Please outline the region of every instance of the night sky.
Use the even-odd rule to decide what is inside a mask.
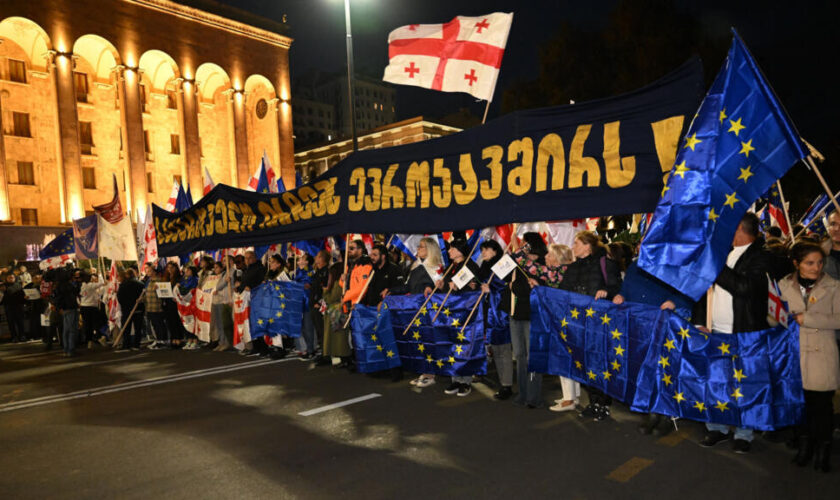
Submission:
[[[704,37],[728,43],[730,26],[738,29],[803,136],[828,158],[822,167],[832,189],[840,189],[840,173],[836,166],[840,151],[836,118],[839,111],[836,80],[828,75],[836,64],[838,3],[829,1],[785,2],[761,1],[677,1],[676,10],[695,19]],[[539,49],[555,36],[562,23],[574,25],[578,29],[595,32],[606,29],[619,1],[561,1],[351,0],[354,59],[357,73],[380,78],[387,63],[387,36],[390,31],[400,26],[415,23],[442,23],[460,15],[476,16],[497,11],[514,12],[514,19],[488,120],[501,114],[502,93],[517,82],[535,80],[539,74]],[[290,58],[292,80],[312,69],[341,73],[346,65],[344,7],[343,0],[292,0],[267,2],[263,0],[217,0],[279,22],[285,14],[293,41]],[[397,85],[397,120],[422,115],[435,119],[465,107],[480,118],[484,104],[465,94],[453,94]],[[783,181],[795,212],[800,212],[820,190],[812,175],[802,167],[794,167]],[[570,79],[579,71],[603,71],[583,63],[569,70]],[[714,61],[706,61],[706,68],[718,68],[726,56],[725,47]],[[638,37],[655,36],[655,33],[637,33]],[[645,0],[646,4],[657,4],[655,0]],[[697,54],[686,52],[685,59]],[[715,75],[706,74],[707,82]]]

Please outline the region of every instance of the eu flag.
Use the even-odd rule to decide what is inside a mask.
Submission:
[[[274,337],[281,335],[294,338],[300,336],[304,309],[306,301],[305,292],[303,285],[295,282],[268,281],[250,291],[250,323],[251,337],[267,336]]]
[[[807,154],[797,132],[738,35],[734,32],[733,41],[727,59],[702,103],[680,150],[641,247],[639,266],[695,300],[699,299],[714,281],[724,264],[737,226],[750,205],[795,163]]]
[[[63,255],[72,254],[75,252],[75,245],[73,235],[73,229],[71,228],[65,231],[52,240],[39,251],[39,258],[42,260]]]
[[[481,375],[486,374],[485,333],[484,311],[479,306],[467,324],[467,319],[481,292],[469,292],[457,295],[450,295],[447,301],[443,302],[444,294],[434,294],[426,306],[421,308],[425,298],[422,294],[415,294],[385,297],[385,302],[388,306],[402,366],[416,373],[433,373],[452,376]],[[417,318],[411,320],[419,310]]]
[[[354,349],[357,365],[357,371],[364,373],[371,373],[397,367],[401,364],[397,349],[388,306],[384,302],[379,309],[359,304],[355,306],[352,314],[351,329]]]
[[[629,302],[620,305],[565,291],[537,286],[531,293],[531,337],[529,371],[567,377],[599,389],[631,406],[635,412],[652,412],[695,420],[766,430],[798,424],[803,416],[804,404],[799,355],[798,325],[794,322],[788,329],[780,326],[762,331],[733,334],[705,334],[675,313],[653,306]]]

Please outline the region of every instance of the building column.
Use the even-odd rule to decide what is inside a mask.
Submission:
[[[279,71],[277,77],[278,81],[275,86],[280,101],[277,112],[277,125],[278,133],[280,172],[284,180],[288,179],[295,180],[295,168],[293,134],[291,98],[288,51],[284,50],[281,55],[278,65]]]
[[[72,54],[68,53],[51,52],[52,58],[53,78],[55,87],[57,104],[58,138],[58,146],[61,176],[63,180],[63,192],[65,203],[65,208],[62,217],[63,224],[85,216],[84,204],[78,117],[73,71],[75,66]]]
[[[244,189],[247,185],[251,175],[248,157],[248,151],[245,106],[245,92],[241,90],[234,90],[231,94],[229,108],[229,122],[232,124],[230,137],[231,143],[231,150],[234,151],[236,172],[236,177],[237,187]]]
[[[201,154],[199,140],[198,113],[197,88],[195,81],[181,79],[178,91],[179,101],[179,121],[181,125],[181,143],[183,147],[183,152],[186,177],[194,202],[203,197],[203,184],[201,168]]]
[[[8,181],[6,164],[5,145],[5,141],[3,131],[2,108],[3,93],[0,91],[0,224],[11,222],[12,216],[11,217],[10,203],[8,191]]]
[[[130,195],[129,209],[133,222],[144,216],[148,200],[148,193],[146,173],[146,154],[141,101],[140,94],[140,73],[138,68],[119,67],[118,89],[120,101],[120,110],[123,133],[124,151],[128,166],[128,174],[126,178],[126,193]]]

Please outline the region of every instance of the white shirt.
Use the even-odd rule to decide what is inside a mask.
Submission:
[[[727,333],[732,333],[733,329],[734,317],[732,295],[719,285],[715,285],[712,300],[712,329],[714,332]],[[734,247],[729,254],[726,261],[726,266],[730,268],[734,266],[750,245],[752,243]]]

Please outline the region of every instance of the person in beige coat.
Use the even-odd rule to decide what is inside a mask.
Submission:
[[[804,391],[806,420],[799,438],[798,451],[793,462],[800,466],[806,466],[813,456],[815,469],[828,473],[831,448],[833,415],[832,400],[834,393],[840,386],[840,358],[834,332],[840,328],[840,281],[835,280],[824,272],[825,253],[819,244],[808,242],[799,242],[791,250],[791,256],[796,270],[779,282],[782,299],[788,302],[791,316],[800,326],[800,359]]]

